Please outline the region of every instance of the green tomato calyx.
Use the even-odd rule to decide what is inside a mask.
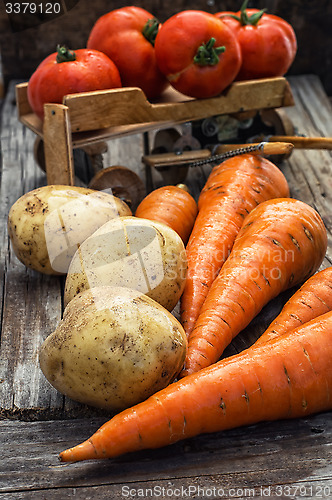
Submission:
[[[76,56],[75,52],[68,49],[67,47],[63,46],[57,45],[57,51],[56,62],[59,63],[74,61],[76,60]]]
[[[212,37],[207,43],[204,43],[198,47],[196,54],[194,58],[194,63],[195,63],[201,66],[211,65],[211,66],[215,65],[219,63],[219,56],[226,50],[225,46],[214,47],[216,39]]]
[[[249,25],[256,26],[263,15],[266,11],[267,9],[263,9],[255,13],[250,16],[248,16],[247,11],[247,5],[249,0],[244,0],[244,1],[240,10],[240,16],[229,14],[226,15],[227,17],[231,17],[239,21],[242,26]]]
[[[154,46],[155,41],[158,31],[160,22],[155,18],[150,18],[146,23],[142,31],[143,36]]]

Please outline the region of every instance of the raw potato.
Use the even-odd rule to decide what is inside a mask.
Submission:
[[[160,222],[133,217],[122,217],[111,220],[102,226],[82,244],[75,254],[69,267],[65,285],[64,302],[66,306],[73,297],[84,290],[103,285],[121,286],[137,290],[147,295],[171,311],[177,303],[184,289],[187,267],[187,262],[185,248],[181,238],[174,230]]]
[[[17,200],[11,208],[8,217],[8,230],[14,252],[20,261],[28,267],[45,274],[66,274],[71,259],[80,244],[97,229],[103,224],[114,217],[131,215],[131,211],[125,203],[111,194],[80,187],[73,187],[57,185],[51,185],[39,188],[27,193]]]
[[[46,378],[58,391],[76,401],[111,411],[119,411],[144,400],[152,394],[168,385],[178,374],[184,362],[187,346],[186,335],[181,325],[172,314],[147,296],[125,288],[107,287],[100,287],[85,291],[73,299],[65,310],[63,319],[53,333],[47,337],[41,347],[39,359],[41,368]]]

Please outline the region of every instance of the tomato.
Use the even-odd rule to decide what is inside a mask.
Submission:
[[[295,57],[297,50],[297,42],[295,33],[291,25],[280,17],[274,15],[266,14],[265,10],[251,9],[245,9],[248,1],[246,0],[239,12],[219,12],[215,15],[230,27],[236,35],[241,47],[242,55],[242,65],[236,80],[241,80],[261,78],[278,76],[282,76],[287,72]]]
[[[64,96],[68,94],[121,87],[121,81],[118,69],[112,61],[104,54],[96,50],[82,49],[71,51],[64,47],[58,46],[57,52],[51,54],[42,61],[30,78],[28,84],[28,101],[34,113],[42,119],[44,115],[44,103],[62,103]]]
[[[206,98],[219,95],[225,88],[231,84],[240,69],[241,61],[241,54],[240,47],[234,35],[230,29],[213,15],[199,10],[186,10],[178,13],[168,19],[161,27],[156,38],[155,47],[157,62],[161,70],[167,77],[172,86],[180,92],[188,96],[198,98]]]
[[[102,51],[114,61],[119,70],[123,86],[128,87],[138,87],[143,90],[148,99],[153,99],[159,96],[168,85],[167,81],[160,71],[156,63],[154,42],[160,23],[147,11],[139,7],[129,6],[114,10],[100,17],[93,27],[88,38],[87,47]]]

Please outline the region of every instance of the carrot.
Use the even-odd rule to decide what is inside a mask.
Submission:
[[[135,216],[164,223],[176,231],[180,236],[186,245],[190,234],[198,211],[197,204],[195,200],[187,190],[184,185],[179,185],[175,186],[171,185],[161,187],[148,194],[141,202],[137,208]]]
[[[259,156],[247,154],[228,159],[213,169],[198,199],[198,207],[199,211],[186,249],[188,262],[187,280],[181,302],[181,322],[188,336],[191,333],[203,302],[214,280],[229,254],[234,242],[235,238],[243,223],[244,217],[255,207],[262,202],[272,198],[290,196],[287,182],[281,171],[270,161]]]
[[[327,247],[327,236],[325,226],[319,215],[313,208],[298,200],[285,198],[270,200],[262,203],[247,216],[235,242],[229,257],[214,281],[202,307],[194,328],[188,338],[188,349],[182,376],[195,372],[217,361],[226,347],[239,332],[255,317],[265,304],[285,290],[308,279],[319,267],[324,257]]]
[[[86,441],[59,454],[59,458],[63,462],[115,457],[126,453],[144,449],[163,447],[172,443],[204,433],[210,433],[270,420],[297,418],[332,409],[332,311],[319,317],[278,338],[271,340],[260,346],[253,346],[246,351],[222,360],[215,364],[172,384],[155,394],[145,401],[120,413],[107,422]]]
[[[327,312],[332,310],[332,266],[315,274],[304,283],[285,304],[280,313],[272,322],[255,343],[255,345],[262,343],[279,336]]]

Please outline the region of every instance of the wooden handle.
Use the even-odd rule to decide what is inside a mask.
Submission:
[[[292,143],[284,142],[262,142],[262,149],[255,151],[254,150],[251,154],[261,155],[259,154],[270,155],[286,155],[290,154],[294,146]],[[220,145],[215,149],[215,154],[220,154],[237,149],[242,148],[259,145],[261,143],[253,143],[251,144],[226,144]]]
[[[144,164],[153,167],[161,168],[162,167],[187,165],[192,162],[209,158],[211,155],[211,151],[207,149],[197,150],[184,151],[180,154],[172,153],[166,153],[147,155],[143,156],[142,160]]]
[[[332,150],[332,138],[322,137],[312,137],[290,136],[272,136],[267,140],[275,142],[279,142],[282,141],[292,143],[294,148],[303,149],[325,149]]]

